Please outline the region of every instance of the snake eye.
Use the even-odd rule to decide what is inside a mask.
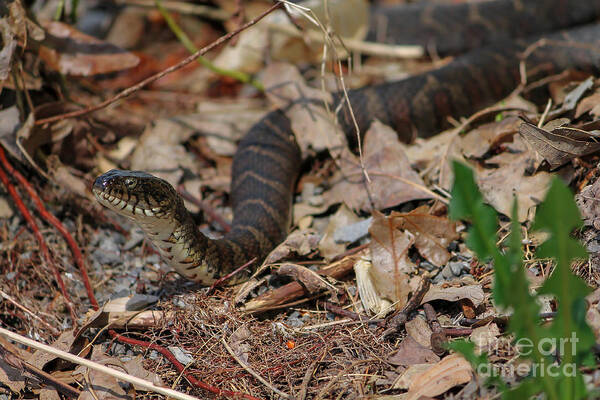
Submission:
[[[136,185],[136,180],[132,178],[127,178],[124,180],[124,184],[128,187],[127,188],[131,189],[135,187]]]

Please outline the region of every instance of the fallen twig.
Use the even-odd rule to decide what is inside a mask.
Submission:
[[[0,346],[0,355],[5,362],[12,367],[21,371],[21,372],[26,371],[35,376],[43,383],[53,387],[62,394],[77,399],[81,395],[80,391],[61,381],[50,374],[34,366],[23,360],[13,352],[1,345]]]
[[[254,313],[261,312],[275,308],[285,304],[289,305],[289,302],[307,294],[305,288],[298,282],[292,282],[274,290],[269,291],[246,303],[241,310],[247,313]],[[331,264],[317,271],[318,274],[331,277],[338,279],[352,271],[354,264],[364,253],[364,250],[358,253]]]
[[[433,352],[440,356],[441,356],[447,352],[445,345],[448,341],[447,337],[437,318],[435,310],[429,303],[425,303],[423,306],[427,320],[432,330],[430,341]]]
[[[131,95],[146,86],[175,71],[180,69],[194,61],[199,57],[237,35],[244,30],[254,25],[268,14],[281,7],[281,3],[279,1],[260,15],[252,20],[248,22],[238,29],[225,35],[174,65],[162,71],[143,80],[137,84],[121,91],[116,95],[91,107],[46,118],[35,121],[35,125],[41,125],[69,118],[77,117],[91,113],[101,109],[115,102]]]
[[[250,374],[264,385],[269,389],[281,397],[287,399],[291,396],[277,389],[258,374],[254,371],[238,357],[227,343],[224,337],[222,337],[221,341],[227,351],[236,361],[244,370]]]
[[[35,349],[47,352],[60,358],[89,368],[106,374],[118,379],[132,384],[150,391],[162,394],[180,400],[197,400],[197,398],[168,388],[157,386],[150,382],[108,367],[89,360],[38,342],[0,327],[0,335],[4,336],[19,343],[29,346]]]
[[[17,302],[13,297],[1,290],[0,291],[0,296],[1,296],[16,307],[20,309],[32,318],[39,322],[52,332],[53,335],[58,336],[61,332],[57,329],[41,318],[32,311],[23,305]]]

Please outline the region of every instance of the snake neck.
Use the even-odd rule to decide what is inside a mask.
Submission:
[[[198,231],[194,220],[181,202],[176,209],[175,215],[171,218],[159,218],[153,221],[148,220],[136,221],[159,252],[161,258],[180,274],[188,279],[196,281],[206,285],[212,284],[217,277],[211,271],[219,270],[215,265],[211,265],[209,261],[215,257],[207,257],[206,254],[211,252],[216,247],[214,242]]]
[[[156,248],[165,262],[185,278],[198,282],[203,285],[210,285],[225,274],[234,270],[247,261],[248,257],[252,255],[252,249],[248,249],[239,244],[248,242],[248,232],[244,229],[240,229],[234,226],[231,232],[222,239],[211,239],[200,232],[193,218],[181,202],[177,208],[174,217],[157,220],[153,222],[138,222],[138,224]],[[248,279],[248,273],[243,272],[231,278],[227,283],[232,284]],[[257,257],[261,257],[265,254],[256,254]]]

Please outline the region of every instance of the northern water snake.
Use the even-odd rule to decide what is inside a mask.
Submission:
[[[524,36],[588,22],[600,16],[600,1],[556,0],[493,0],[445,9],[454,21],[462,21],[466,29],[445,48],[444,32],[453,32],[455,22],[446,21],[447,13],[436,18],[437,7],[408,8],[408,16],[394,16],[407,21],[420,21],[423,34],[417,42],[427,45],[434,43],[439,51],[452,52],[472,47],[474,41],[468,39],[473,32],[477,32],[477,44],[489,44],[459,57],[442,68],[403,80],[350,91],[349,96],[360,130],[364,132],[375,117],[394,128],[402,141],[409,141],[416,136],[428,137],[447,126],[447,116],[458,118],[498,100],[510,93],[520,82],[519,64],[521,53],[540,37],[508,40],[506,34]],[[301,156],[285,110],[279,109],[268,114],[250,130],[241,141],[233,160],[231,198],[234,215],[231,232],[222,239],[212,240],[200,233],[176,192],[168,183],[143,172],[113,170],[97,178],[92,189],[100,203],[137,222],[160,251],[166,262],[187,278],[208,284],[254,257],[260,260],[276,245],[284,239],[288,231],[293,188],[299,172]],[[592,46],[600,40],[600,25],[592,25],[543,36],[548,40],[524,60],[531,80],[570,68],[596,73],[600,70],[600,52]],[[342,111],[337,118],[345,133],[354,132],[348,114]],[[335,104],[342,99],[342,95],[334,95]],[[503,26],[512,26],[504,31],[498,31]],[[511,18],[521,22],[511,24]],[[236,276],[245,279],[247,273]]]

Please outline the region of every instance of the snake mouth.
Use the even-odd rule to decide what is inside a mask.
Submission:
[[[99,203],[108,208],[124,216],[134,219],[139,216],[152,217],[157,217],[156,213],[160,209],[145,209],[135,204],[137,202],[127,201],[117,196],[112,195],[101,187],[98,188],[95,181],[92,191]]]

